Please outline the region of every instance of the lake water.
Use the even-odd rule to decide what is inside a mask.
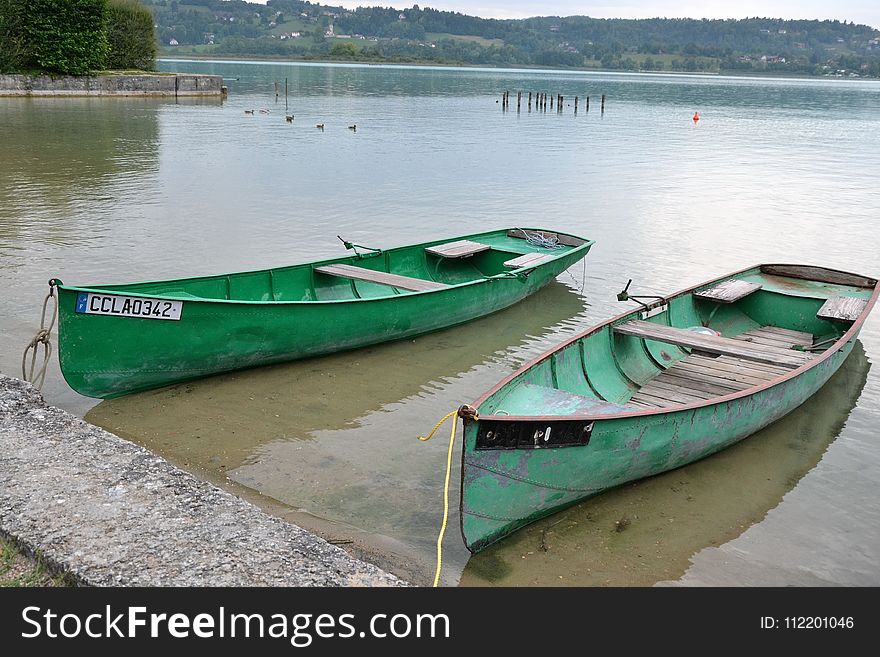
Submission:
[[[222,376],[100,403],[71,393],[53,362],[44,392],[48,401],[146,446],[167,458],[418,583],[431,581],[448,435],[425,444],[415,439],[450,409],[472,400],[519,364],[562,339],[624,309],[614,295],[633,277],[632,292],[665,293],[759,262],[813,263],[873,276],[880,274],[880,185],[880,82],[298,64],[162,61],[162,70],[222,74],[230,91],[227,102],[120,99],[0,99],[0,372],[18,374],[22,349],[36,330],[48,277],[74,284],[136,281],[269,267],[344,253],[336,236],[380,248],[512,225],[556,227],[598,241],[589,256],[548,288],[507,311],[461,327],[407,341],[334,356]],[[451,585],[880,584],[880,374],[872,364],[880,355],[880,317],[869,318],[854,353],[827,387],[790,416],[721,454],[681,469],[613,491],[536,524],[474,557],[463,548],[452,517],[445,543],[443,582]],[[565,95],[563,111],[516,110],[516,91]],[[512,92],[508,112],[499,103],[503,90]]]

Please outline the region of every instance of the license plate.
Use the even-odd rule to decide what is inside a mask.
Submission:
[[[119,316],[166,320],[180,320],[183,302],[178,301],[133,297],[106,294],[79,292],[77,298],[76,313]]]

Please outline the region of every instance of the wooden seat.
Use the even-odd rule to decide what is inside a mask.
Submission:
[[[729,279],[718,284],[710,288],[694,293],[694,296],[698,298],[728,304],[739,300],[761,289],[762,285],[757,283],[751,283],[737,279]]]
[[[554,256],[550,254],[532,253],[528,253],[509,260],[508,260],[503,263],[505,267],[512,268],[519,268],[529,266],[536,266],[553,258]]]
[[[372,270],[355,266],[343,264],[332,264],[316,267],[314,271],[324,274],[381,284],[400,289],[411,291],[423,291],[440,289],[450,287],[443,283]]]
[[[836,296],[828,299],[816,314],[817,318],[835,321],[852,322],[856,320],[863,312],[867,304],[867,300],[855,297],[841,296]]]
[[[465,258],[484,251],[491,249],[490,245],[480,243],[468,240],[461,240],[445,244],[426,247],[427,252],[442,258]]]
[[[741,340],[703,334],[687,330],[657,324],[640,320],[630,320],[614,327],[614,333],[622,335],[626,335],[658,341],[698,350],[705,353],[725,355],[761,363],[766,363],[794,369],[808,361],[811,355],[782,347],[777,347],[763,344],[745,343]]]

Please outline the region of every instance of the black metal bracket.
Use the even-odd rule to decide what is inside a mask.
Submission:
[[[594,422],[581,420],[551,420],[547,421],[531,420],[527,421],[505,420],[479,420],[476,442],[476,450],[485,450],[538,449],[581,446],[588,446],[593,430]]]
[[[358,258],[362,258],[376,256],[381,254],[383,250],[375,248],[357,244],[351,242],[346,240],[339,235],[336,236],[343,244],[347,250],[353,250]],[[358,251],[358,248],[367,250],[371,252],[365,254]]]
[[[668,302],[665,297],[657,295],[632,295],[627,292],[633,280],[629,279],[625,287],[621,292],[617,294],[617,301],[627,301],[632,300],[642,306],[644,310],[649,310],[652,306],[639,300],[641,299],[651,299],[655,301],[659,301],[661,305]]]

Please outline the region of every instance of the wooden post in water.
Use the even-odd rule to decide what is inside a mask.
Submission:
[[[288,79],[286,76],[285,81],[285,109],[287,110],[289,109],[288,98]]]
[[[529,92],[528,97],[528,107],[529,111],[531,111],[532,105],[532,92]]]
[[[520,110],[522,94],[520,90],[517,95],[517,107],[518,113]]]
[[[280,82],[276,81],[274,83],[276,102],[279,96],[279,83]]]
[[[588,95],[585,100],[585,111],[588,112],[589,112],[590,102],[590,98]]]
[[[564,96],[560,95],[559,94],[557,104],[558,112],[562,114],[564,103]]]
[[[605,94],[602,94],[601,99],[601,113],[603,113],[604,115],[605,105]]]
[[[552,111],[553,107],[553,95],[550,95],[550,108]]]
[[[574,100],[574,114],[576,115],[578,111],[578,104],[579,98],[577,95]]]

